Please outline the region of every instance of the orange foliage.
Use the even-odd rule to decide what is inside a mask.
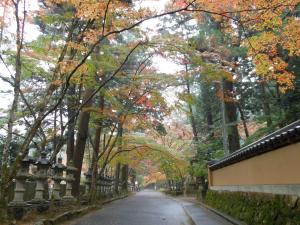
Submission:
[[[154,183],[160,181],[166,180],[166,175],[161,173],[162,172],[154,172],[156,173],[152,173],[144,177],[144,185],[146,186],[148,184]]]
[[[229,29],[229,33],[234,38],[237,34],[234,30],[233,22],[240,27],[239,29],[256,31],[260,32],[256,35],[245,38],[244,43],[249,49],[248,55],[253,57],[253,61],[256,67],[256,73],[267,80],[276,80],[283,92],[294,87],[294,74],[288,71],[288,65],[280,56],[279,49],[282,48],[288,51],[289,56],[300,56],[300,26],[299,19],[295,17],[292,13],[285,16],[287,10],[295,10],[296,5],[300,4],[300,0],[272,0],[268,1],[260,0],[196,0],[196,9],[190,9],[199,12],[208,11],[218,21],[225,32]]]

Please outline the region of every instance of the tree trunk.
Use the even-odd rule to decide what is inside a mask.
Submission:
[[[76,144],[74,153],[73,158],[74,167],[78,169],[75,173],[75,180],[73,183],[73,187],[72,191],[74,196],[79,196],[80,188],[80,184],[81,172],[84,155],[85,150],[85,146],[88,135],[89,121],[90,117],[90,113],[83,108],[80,114],[79,119],[78,131],[76,140]],[[93,92],[93,90],[91,89],[87,89],[84,94],[83,101],[84,102],[90,97]],[[90,100],[86,105],[85,107],[87,108],[91,106],[92,105],[92,101]]]
[[[266,92],[264,81],[261,81],[260,84],[260,88],[262,96],[262,100],[264,116],[265,116],[267,123],[267,127],[268,127],[272,126],[272,122],[270,106],[268,100],[267,100],[268,98]]]
[[[126,164],[122,166],[121,174],[121,178],[122,186],[121,184],[122,190],[123,191],[127,192],[128,190],[128,184],[127,186],[128,179],[128,175],[129,169],[128,164]]]
[[[119,184],[120,176],[121,164],[119,163],[117,163],[115,170],[115,174],[114,187],[114,191],[117,195],[119,192]]]
[[[240,104],[238,102],[237,105],[241,118],[241,119],[243,123],[243,124],[245,135],[248,139],[249,136],[249,132],[247,126],[246,117],[245,119],[244,113],[242,109]]]
[[[193,110],[192,105],[190,101],[187,101],[189,110],[189,116],[192,128],[193,135],[193,139],[195,143],[197,151],[197,153],[201,158],[200,154],[200,150],[198,144],[199,146],[199,138],[197,129],[196,122]],[[188,68],[186,63],[185,67],[186,71],[186,90],[188,95],[191,96],[190,83],[190,79],[188,73]]]
[[[117,193],[118,195],[119,191],[120,176],[121,164],[119,163],[117,163],[115,173],[115,180],[114,187],[115,193]],[[121,151],[122,149],[122,140],[123,132],[123,128],[121,123],[119,123],[118,128],[118,144],[117,142],[118,147],[118,151]]]
[[[212,138],[214,137],[213,124],[213,119],[212,104],[211,99],[212,101],[212,96],[215,94],[210,91],[210,86],[207,82],[201,81],[201,101],[203,102],[204,112],[206,118],[207,126],[207,130],[209,134],[209,137]]]
[[[227,129],[227,136],[224,138],[227,138],[229,154],[239,149],[240,147],[239,139],[239,135],[237,125],[237,118],[236,105],[232,94],[233,92],[233,84],[232,82],[227,80],[223,80],[222,85],[223,83],[223,90],[224,96],[225,98],[223,99],[224,103],[225,123],[225,129]]]
[[[68,122],[69,120],[67,135],[67,148],[66,152],[67,156],[67,162],[68,162],[73,159],[74,147],[75,147],[74,142],[75,144],[75,124],[76,122],[74,112],[75,114],[75,98],[74,100],[75,92],[75,85],[71,84],[69,89],[68,92],[67,100],[67,104]]]
[[[99,124],[97,124],[95,132],[94,143],[93,153],[92,160],[92,166],[91,164],[92,170],[92,181],[91,185],[90,202],[92,202],[95,200],[96,194],[97,177],[98,173],[97,174],[98,168],[98,159],[100,148],[100,142],[102,130],[102,121],[100,121]],[[102,113],[103,112],[104,106],[104,96],[102,95],[100,96],[99,107]],[[103,140],[104,142],[104,137]]]
[[[207,103],[206,112],[205,112],[207,124],[208,127],[209,137],[212,138],[214,137],[213,124],[213,116],[211,107],[210,103]]]
[[[57,109],[54,110],[54,114],[53,129],[53,134],[54,132],[53,141],[53,150],[56,148],[57,144],[57,134],[56,136],[57,132]]]
[[[284,127],[285,124],[284,123],[282,120],[283,118],[283,109],[281,100],[281,96],[279,88],[279,84],[277,83],[276,83],[276,101],[278,106],[278,110],[280,121],[279,126],[280,128]]]
[[[225,102],[224,98],[225,100],[224,87],[223,82],[221,79],[220,86],[220,90],[222,94],[222,96],[220,100],[221,105],[222,121],[222,131],[223,149],[224,149],[225,155],[229,155],[228,135],[227,122],[226,111]]]

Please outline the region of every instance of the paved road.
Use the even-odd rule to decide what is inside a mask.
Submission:
[[[135,195],[122,200],[119,200],[106,205],[101,209],[70,222],[69,222],[64,225],[195,225],[186,212],[186,206],[191,207],[191,205],[185,205],[185,208],[183,207],[186,203],[179,200],[175,200],[164,195],[161,193],[148,190],[137,193],[136,195]],[[208,212],[201,212],[203,215],[203,223],[196,223],[203,225],[228,225],[228,223],[224,222],[218,217]],[[200,212],[201,208],[198,208]]]

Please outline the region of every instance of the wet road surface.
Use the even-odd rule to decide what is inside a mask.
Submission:
[[[101,209],[64,224],[65,225],[195,225],[184,209],[181,203],[161,193],[148,190],[139,192],[135,195],[127,198],[110,203]],[[219,225],[227,225],[227,223],[220,223],[220,221],[215,220],[215,224],[213,220],[210,224]],[[206,223],[202,224],[206,225]]]

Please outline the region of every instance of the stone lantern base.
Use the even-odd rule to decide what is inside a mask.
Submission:
[[[9,214],[11,214],[14,218],[18,220],[22,219],[25,214],[29,211],[31,205],[26,203],[27,202],[10,202],[8,206],[8,210]]]
[[[43,212],[48,210],[50,207],[50,202],[43,199],[34,199],[28,202],[32,205],[33,209],[34,208],[39,212]]]
[[[65,202],[70,203],[74,203],[78,200],[74,197],[72,196],[65,196],[61,199]]]

